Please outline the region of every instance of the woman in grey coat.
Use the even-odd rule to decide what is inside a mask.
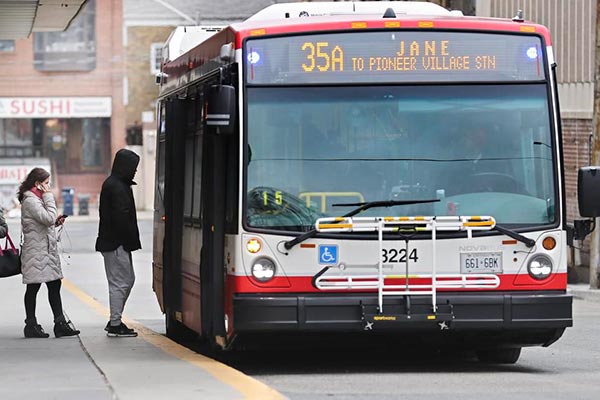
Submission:
[[[6,237],[8,232],[8,228],[7,224],[3,215],[3,211],[4,210],[0,209],[0,238],[2,238]]]
[[[64,223],[65,216],[58,216],[56,203],[50,188],[50,174],[42,168],[34,168],[19,187],[18,199],[22,205],[21,210],[21,220],[23,239],[21,258],[23,281],[27,286],[24,300],[25,304],[26,316],[24,334],[26,338],[45,338],[50,337],[37,322],[35,311],[36,307],[36,297],[42,283],[46,283],[48,291],[48,297],[54,316],[54,332],[56,337],[78,335],[79,331],[72,328],[69,321],[64,316],[60,293],[62,273],[57,245],[56,228]]]

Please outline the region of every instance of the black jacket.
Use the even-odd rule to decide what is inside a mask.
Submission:
[[[117,152],[113,163],[111,175],[104,181],[100,195],[99,212],[100,218],[98,236],[96,243],[96,251],[104,252],[113,251],[122,245],[125,250],[130,251],[141,249],[134,199],[131,186],[136,184],[133,179],[140,160],[139,156],[130,150],[122,149]]]

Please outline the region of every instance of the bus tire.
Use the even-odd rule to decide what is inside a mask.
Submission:
[[[517,362],[519,358],[521,351],[520,346],[515,348],[503,348],[481,349],[476,351],[477,356],[480,362],[486,363],[505,364],[513,364]]]

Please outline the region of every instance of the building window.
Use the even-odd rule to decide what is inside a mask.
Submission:
[[[13,40],[0,40],[0,53],[5,52],[14,52],[15,50],[15,41]]]
[[[99,172],[104,173],[110,168],[110,118],[49,118],[47,119],[0,119],[0,158],[42,157],[50,159],[59,174],[72,174],[92,172]]]
[[[18,157],[30,157],[34,156],[32,126],[32,119],[0,119],[0,157]]]
[[[108,132],[103,128],[103,123],[107,121],[97,118],[92,119],[83,119],[81,132],[82,138],[81,167],[83,169],[93,169],[97,170],[103,168],[105,163],[103,151],[108,143],[104,143],[109,136]]]
[[[150,50],[150,64],[151,74],[155,74],[161,71],[162,56],[162,51],[164,44],[162,43],[152,43]]]
[[[96,68],[95,11],[95,4],[94,0],[89,0],[65,32],[34,33],[34,66],[37,70],[44,71],[90,71]]]
[[[44,126],[46,155],[55,162],[58,172],[68,174],[87,172],[103,172],[108,168],[110,153],[110,118],[73,118],[71,119],[46,119]]]

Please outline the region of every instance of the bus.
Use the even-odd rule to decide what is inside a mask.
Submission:
[[[366,341],[378,337],[415,337],[467,346],[484,362],[516,363],[524,346],[551,346],[572,323],[572,297],[567,291],[567,225],[556,67],[548,28],[522,20],[468,17],[427,2],[305,2],[272,5],[242,22],[229,25],[180,56],[164,62],[159,77],[156,194],[154,226],[153,287],[165,316],[167,334],[174,338],[189,330],[218,348],[232,349],[240,338],[290,334],[357,335]]]

